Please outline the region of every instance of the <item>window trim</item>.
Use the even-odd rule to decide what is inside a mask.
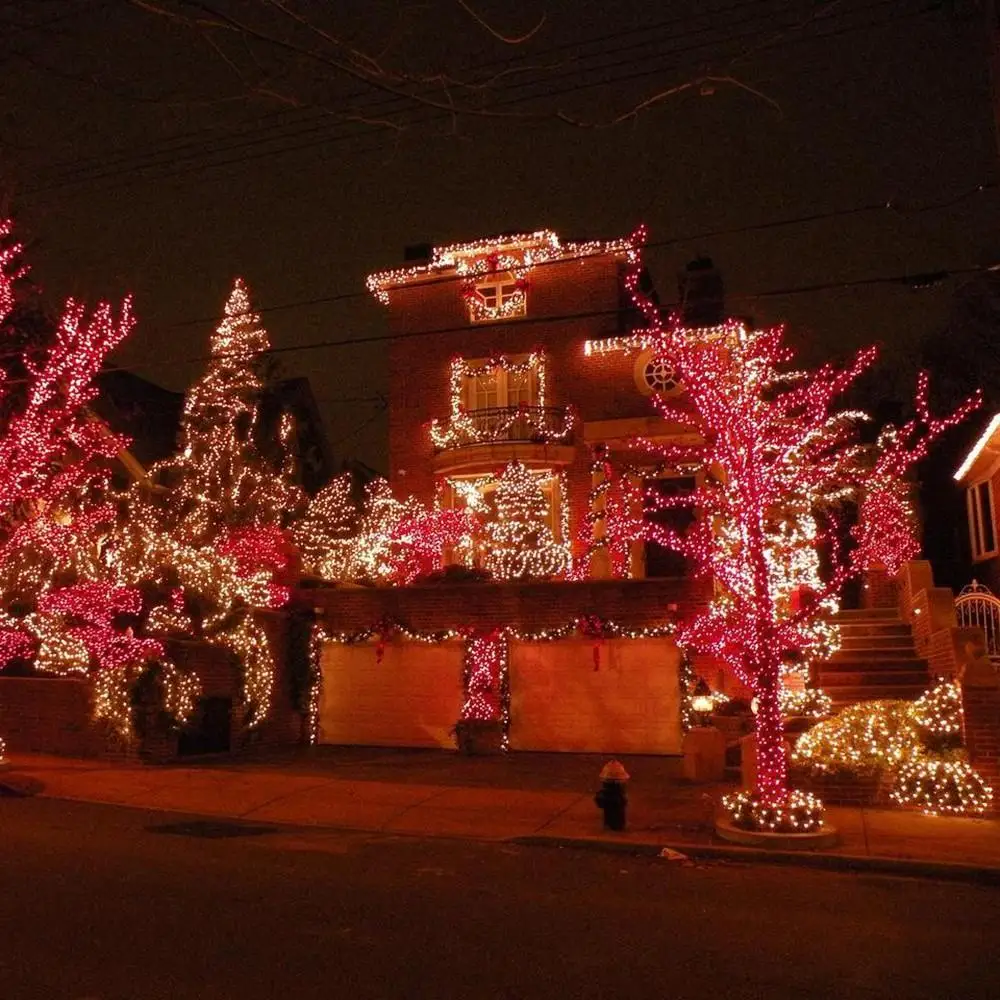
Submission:
[[[999,550],[996,524],[993,487],[992,479],[985,479],[970,486],[966,492],[966,504],[971,553],[973,561],[982,561],[997,555]],[[992,549],[986,549],[986,532],[984,528],[981,486],[986,486],[987,511],[993,542]]]

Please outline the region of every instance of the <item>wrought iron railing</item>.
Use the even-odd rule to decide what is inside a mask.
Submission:
[[[1000,664],[1000,600],[985,586],[973,580],[971,584],[962,589],[955,601],[956,617],[959,625],[966,627],[981,627],[985,633],[987,646],[987,655],[994,665]]]
[[[509,407],[493,407],[463,411],[444,425],[435,422],[432,426],[432,438],[438,451],[486,443],[507,442],[540,443],[568,443],[571,439],[574,422],[573,410],[563,407],[518,405]]]

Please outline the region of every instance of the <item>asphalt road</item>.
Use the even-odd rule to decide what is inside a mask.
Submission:
[[[729,863],[681,866],[652,858],[536,847],[285,831],[233,837],[203,836],[227,830],[186,826],[187,817],[40,799],[0,799],[0,1000],[273,1000],[381,998],[670,998],[968,998],[1000,995],[1000,888]]]

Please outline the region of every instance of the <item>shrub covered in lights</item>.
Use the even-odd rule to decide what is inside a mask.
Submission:
[[[799,738],[794,747],[792,762],[820,775],[846,772],[859,775],[876,774],[920,753],[921,749],[920,734],[911,714],[912,706],[909,702],[884,700],[859,703],[848,707],[832,718],[817,724]]]
[[[798,739],[791,760],[817,776],[841,773],[862,776],[893,775],[891,798],[896,804],[919,807],[928,814],[978,815],[990,809],[992,789],[968,763],[959,745],[961,740],[962,710],[959,685],[951,681],[942,681],[914,703],[903,701],[871,701],[850,706],[832,719],[819,723]]]
[[[951,759],[922,756],[905,762],[898,768],[890,797],[898,805],[919,807],[926,815],[982,815],[991,809],[994,791],[964,758],[958,757]]]

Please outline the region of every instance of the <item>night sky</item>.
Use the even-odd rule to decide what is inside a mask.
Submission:
[[[322,19],[386,66],[477,80],[502,70],[504,75],[464,102],[524,117],[456,116],[383,93],[320,64],[296,61],[289,52],[226,32],[215,48],[187,28],[123,0],[0,0],[0,130],[6,210],[16,215],[34,272],[55,304],[69,293],[93,300],[134,292],[140,327],[114,360],[173,390],[190,383],[235,274],[247,278],[277,349],[385,334],[385,312],[363,292],[367,273],[400,263],[406,244],[454,242],[503,231],[551,228],[568,238],[617,237],[646,222],[653,244],[646,259],[664,300],[673,297],[676,271],[696,255],[710,255],[725,274],[730,311],[764,322],[785,321],[811,361],[875,340],[885,344],[886,390],[905,395],[924,338],[942,326],[959,276],[919,291],[894,281],[794,292],[789,290],[984,266],[1000,257],[1000,201],[985,19],[976,2],[739,0],[593,3],[580,0],[480,0],[471,8],[507,34],[525,33],[545,14],[541,28],[523,45],[504,44],[484,29],[458,0],[424,3],[288,1],[285,8]],[[283,351],[286,373],[311,378],[334,450],[384,469],[385,343]],[[692,87],[615,127],[598,127],[653,95],[701,75],[732,76],[745,86]],[[892,202],[892,207],[742,232],[735,229]],[[248,18],[269,5],[256,0],[217,0],[210,8]],[[262,82],[302,106],[247,91]],[[271,8],[266,27],[294,23]],[[194,5],[164,0],[163,7],[190,12]],[[586,124],[556,122],[556,109]],[[444,89],[422,89],[439,103]]]

